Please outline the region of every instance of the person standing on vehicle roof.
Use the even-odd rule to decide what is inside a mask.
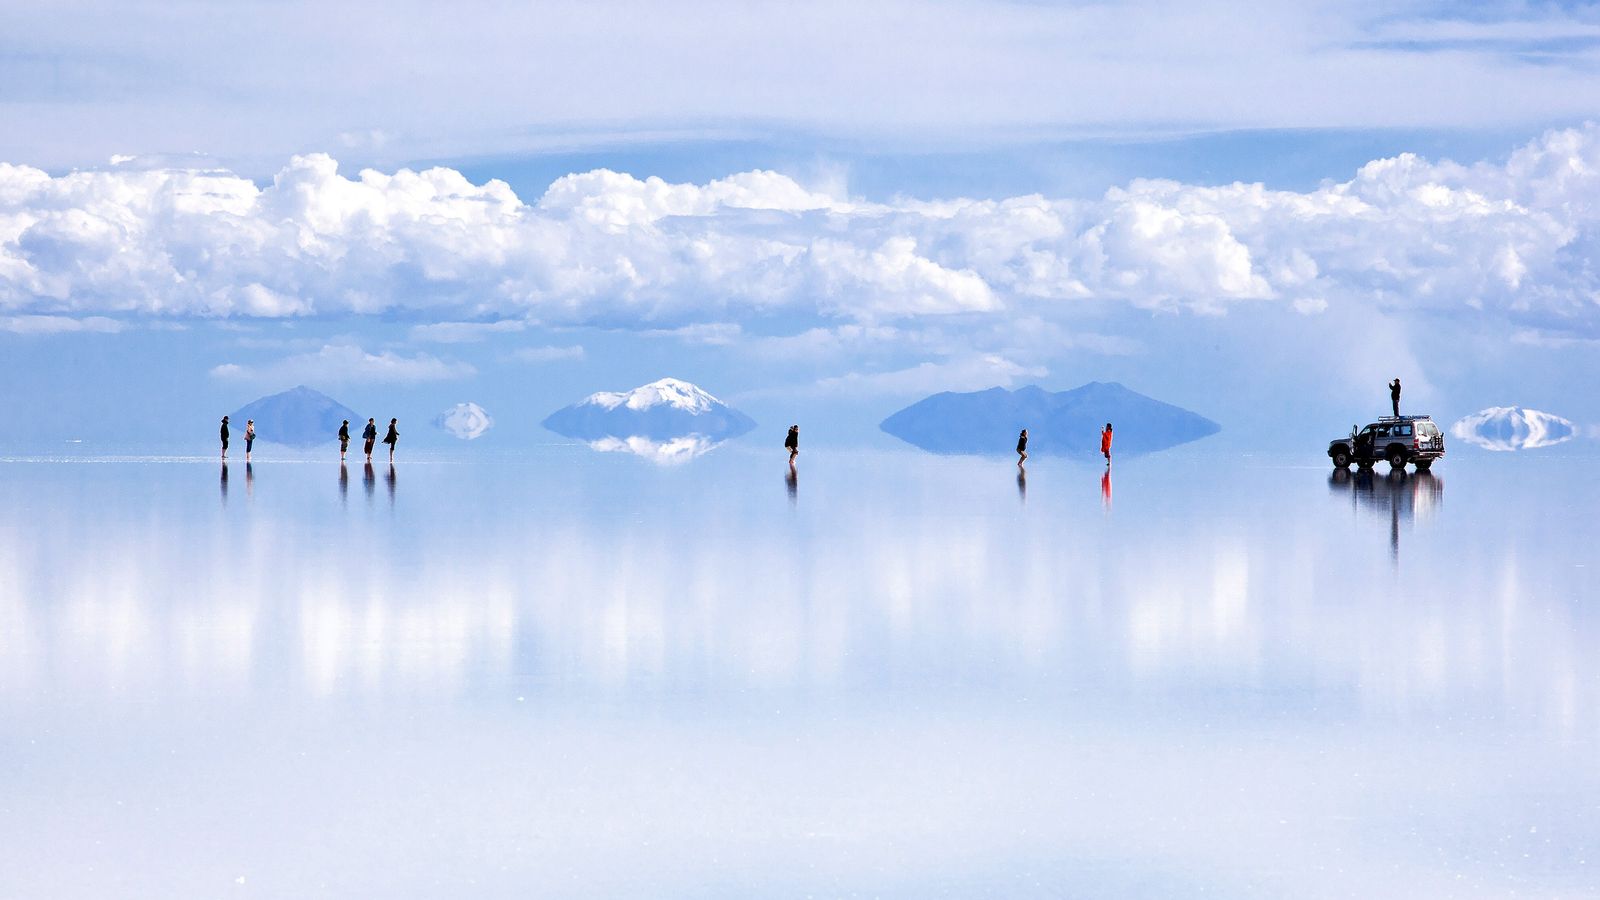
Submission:
[[[1397,377],[1388,386],[1390,390],[1393,414],[1397,419],[1400,415],[1399,410],[1399,406],[1401,391],[1401,382]]]

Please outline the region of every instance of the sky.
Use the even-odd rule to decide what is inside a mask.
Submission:
[[[306,383],[369,415],[400,415],[421,440],[452,441],[425,424],[459,402],[479,403],[495,422],[478,447],[552,440],[537,421],[579,397],[672,376],[698,383],[774,431],[803,420],[813,442],[872,443],[878,420],[931,392],[1113,380],[1219,420],[1227,440],[1250,445],[1286,426],[1308,447],[1384,410],[1389,378],[1403,378],[1409,405],[1450,421],[1486,407],[1524,405],[1570,418],[1588,438],[1600,427],[1600,400],[1584,389],[1600,372],[1600,282],[1591,260],[1600,232],[1600,11],[1585,3],[1056,3],[955,0],[929,3],[264,3],[68,3],[0,8],[0,410],[0,446],[124,446],[209,440],[215,419],[259,396]]]

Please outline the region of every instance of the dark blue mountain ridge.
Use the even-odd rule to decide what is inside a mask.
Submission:
[[[295,447],[310,447],[334,441],[342,420],[350,419],[353,438],[357,440],[366,420],[353,410],[314,389],[302,385],[280,393],[260,398],[229,414],[233,440],[242,443],[246,421],[254,419],[258,439]]]
[[[553,413],[542,422],[545,428],[562,435],[589,441],[611,438],[639,437],[654,440],[670,440],[691,435],[699,435],[719,441],[742,435],[755,427],[755,421],[692,384],[675,379],[666,378],[625,392],[599,392]]]
[[[1099,432],[1108,421],[1114,424],[1113,454],[1132,455],[1154,452],[1203,438],[1219,431],[1221,426],[1203,416],[1128,389],[1119,383],[1093,382],[1071,390],[1052,393],[1033,385],[1011,391],[998,387],[971,393],[940,392],[890,415],[880,425],[882,430],[922,449],[941,454],[1013,454],[1018,433],[1025,427],[1030,431],[1029,454],[1093,457],[1099,454]]]

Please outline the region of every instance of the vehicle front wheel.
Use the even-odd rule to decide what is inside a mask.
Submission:
[[[1388,450],[1386,455],[1386,459],[1392,469],[1404,469],[1407,463],[1406,452],[1402,449],[1393,447]]]
[[[1339,469],[1348,469],[1351,462],[1349,451],[1343,448],[1338,448],[1331,455],[1333,466]]]

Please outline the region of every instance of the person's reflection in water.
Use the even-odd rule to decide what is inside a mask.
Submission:
[[[348,483],[348,473],[347,466],[341,461],[339,476],[339,491],[341,502],[341,507],[347,505]]]
[[[1101,492],[1103,508],[1105,512],[1110,512],[1112,507],[1112,487],[1111,472],[1109,468],[1103,474],[1101,480]]]
[[[246,478],[246,482],[247,500],[253,499],[253,464],[247,461],[245,470]]]
[[[791,466],[785,475],[785,480],[788,498],[792,506],[797,505],[798,487],[798,477],[796,468]]]
[[[228,479],[229,475],[227,462],[223,462],[221,465],[220,486],[221,500],[224,506],[226,505],[228,492]]]
[[[1026,501],[1026,472],[1025,468],[1021,468],[1019,463],[1019,469],[1016,480],[1020,500],[1024,505]]]
[[[372,464],[369,460],[364,466],[363,485],[368,502],[371,503],[375,495],[376,482],[374,469]]]
[[[396,481],[396,471],[395,466],[391,463],[388,468],[386,476],[386,485],[388,497],[392,508],[395,499]]]

